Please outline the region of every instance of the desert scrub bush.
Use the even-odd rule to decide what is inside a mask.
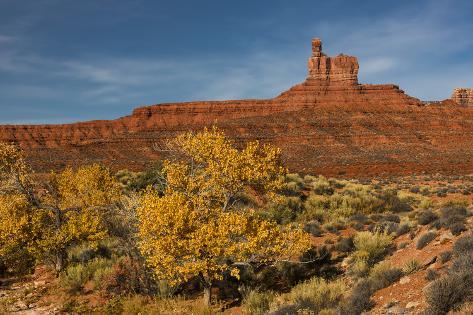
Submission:
[[[407,242],[402,242],[398,244],[397,248],[400,249],[406,248],[409,243]]]
[[[469,235],[458,239],[455,243],[453,247],[453,253],[455,257],[459,257],[470,253],[473,252],[473,236]]]
[[[389,213],[385,215],[384,215],[382,219],[384,221],[389,222],[400,223],[400,217],[398,215],[394,214],[389,214]]]
[[[387,262],[381,262],[375,265],[374,265],[370,272],[369,277],[371,281],[372,289],[375,291],[386,287],[393,283],[399,279],[400,279],[403,273],[401,269],[393,267]]]
[[[304,210],[299,214],[298,219],[299,222],[305,222],[315,220],[321,223],[325,222],[328,218],[329,214],[328,210],[330,205],[330,198],[324,196],[316,195],[311,193],[308,197],[304,203]]]
[[[449,228],[453,235],[457,236],[461,234],[463,232],[467,230],[467,229],[464,223],[462,222],[457,222],[450,225]]]
[[[418,224],[422,225],[426,225],[438,219],[438,217],[435,213],[430,210],[426,210],[421,212],[420,212],[417,217],[417,220]]]
[[[83,263],[73,264],[67,267],[60,275],[60,285],[72,293],[77,293],[81,291],[83,287],[89,280],[93,280],[95,287],[98,287],[101,282],[103,275],[107,273],[110,269],[113,263],[111,260],[103,258],[95,258]]]
[[[132,296],[120,298],[116,304],[120,304],[112,310],[104,313],[111,314],[130,314],[135,315],[172,314],[198,314],[207,315],[214,314],[210,309],[200,304],[193,303],[181,297],[177,297],[170,299],[156,299],[148,296],[136,295],[132,295]]]
[[[419,250],[424,248],[426,246],[433,240],[437,237],[437,233],[430,231],[431,232],[426,232],[426,233],[420,236],[416,244],[416,248]]]
[[[457,257],[453,260],[452,265],[450,269],[450,272],[473,272],[471,269],[473,266],[473,252],[469,252],[469,253],[461,255],[462,256]]]
[[[362,224],[366,224],[370,221],[368,217],[366,215],[362,214],[355,214],[349,218],[349,221],[357,222]]]
[[[363,231],[356,234],[354,238],[355,251],[354,256],[357,260],[362,260],[366,262],[371,265],[384,255],[389,247],[392,245],[393,238],[394,237],[386,233],[376,232]]]
[[[422,198],[419,203],[418,207],[420,208],[418,209],[426,210],[431,209],[433,207],[433,203],[431,199],[429,198]]]
[[[302,210],[302,203],[299,197],[286,197],[288,196],[279,198],[278,202],[272,202],[268,204],[264,213],[264,217],[275,221],[279,224],[287,224],[294,221],[298,215]]]
[[[402,272],[407,275],[418,270],[421,266],[421,264],[415,259],[410,259],[403,265]]]
[[[427,288],[425,294],[426,300],[429,305],[429,311],[434,314],[446,314],[450,311],[460,306],[471,298],[473,293],[473,272],[467,273],[453,273],[442,277],[432,282]]]
[[[288,293],[281,296],[276,303],[276,307],[272,306],[272,309],[276,308],[275,313],[278,313],[278,309],[281,310],[290,305],[297,311],[307,309],[317,314],[324,309],[331,309],[336,308],[345,296],[347,289],[346,284],[341,280],[336,280],[329,282],[321,278],[312,278],[312,279],[297,285]],[[280,314],[284,314],[283,312],[279,312]]]
[[[368,230],[372,232],[378,231],[382,233],[391,234],[395,233],[397,230],[399,226],[399,224],[393,222],[387,221],[386,222],[382,222],[369,226]]]
[[[356,278],[361,278],[365,277],[369,274],[370,270],[370,267],[367,262],[366,262],[362,260],[356,260],[350,265],[349,274],[352,276]]]
[[[314,194],[321,195],[332,195],[334,192],[334,187],[333,189],[329,180],[327,180],[324,176],[320,176],[310,182],[309,186],[313,192]],[[304,180],[306,179],[305,177]]]
[[[411,229],[410,225],[408,223],[404,223],[400,225],[399,226],[396,231],[396,236],[398,236],[398,237],[405,234],[409,233]]]
[[[125,187],[128,191],[129,190],[137,192],[145,189],[149,186],[151,186],[162,194],[166,186],[166,180],[165,175],[163,172],[163,166],[162,161],[158,161],[144,171],[143,172],[135,173],[131,176],[129,178]],[[118,172],[117,177],[120,179]]]
[[[345,238],[341,237],[335,245],[334,248],[337,251],[341,252],[348,253],[354,250],[354,246],[353,237],[349,237]]]
[[[106,270],[106,272],[101,273],[98,279],[100,282],[100,286],[109,293],[118,294],[148,294],[156,291],[156,285],[148,273],[148,270],[137,260],[127,256],[121,258]]]
[[[439,273],[436,271],[432,269],[428,269],[426,273],[426,280],[431,281],[433,281],[439,278]]]
[[[288,195],[295,196],[299,196],[305,185],[304,181],[300,176],[299,174],[295,173],[291,173],[286,175],[285,182],[282,189],[283,193]]]
[[[304,225],[304,231],[311,234],[313,236],[318,237],[322,235],[323,233],[322,228],[321,230],[320,224],[316,221],[310,221]]]
[[[451,230],[453,235],[458,235],[462,232],[466,230],[465,221],[466,223],[466,218],[468,214],[467,210],[463,202],[457,200],[457,203],[450,202],[445,204],[440,210],[440,222],[441,226]]]
[[[372,282],[368,279],[362,279],[356,284],[347,300],[342,303],[340,309],[340,313],[346,315],[358,315],[370,309],[374,306],[374,302],[371,300],[371,296],[374,291],[372,287]]]
[[[362,223],[358,222],[350,222],[349,226],[356,230],[357,231],[362,231],[364,229],[364,225]]]
[[[332,223],[326,223],[328,224],[324,224],[323,227],[326,231],[332,233],[337,234],[338,232],[338,228]]]
[[[59,278],[59,282],[60,286],[72,293],[77,293],[81,291],[83,287],[90,277],[90,273],[87,269],[87,267],[82,264],[78,264],[76,265],[72,265],[66,268],[66,270],[62,272]]]
[[[452,251],[444,251],[439,254],[440,262],[443,264],[449,261],[450,261],[450,260],[452,256]]]
[[[242,308],[245,314],[258,315],[262,315],[267,314],[270,309],[270,306],[276,295],[270,291],[261,292],[257,291],[252,291],[244,297],[242,304]]]

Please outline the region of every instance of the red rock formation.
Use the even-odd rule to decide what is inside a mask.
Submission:
[[[454,101],[458,104],[462,106],[471,107],[473,107],[473,88],[455,88],[451,98]]]
[[[283,149],[284,159],[291,170],[309,173],[319,173],[327,175],[360,176],[407,174],[425,172],[466,173],[473,171],[473,109],[459,106],[450,106],[453,101],[426,106],[417,99],[407,95],[395,85],[371,85],[357,84],[358,61],[355,57],[346,56],[328,57],[323,54],[320,39],[314,39],[312,43],[312,55],[308,61],[309,73],[307,79],[275,98],[266,100],[243,100],[160,104],[135,109],[130,116],[108,121],[95,121],[63,125],[11,126],[0,126],[0,141],[15,141],[27,150],[35,168],[41,171],[60,168],[66,165],[102,161],[116,168],[141,169],[153,159],[166,155],[158,149],[163,142],[181,132],[188,130],[195,130],[214,124],[218,125],[239,142],[255,139],[275,144]]]

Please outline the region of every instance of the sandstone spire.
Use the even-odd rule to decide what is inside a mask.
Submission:
[[[312,41],[312,55],[308,61],[308,66],[309,74],[308,79],[319,80],[326,84],[347,85],[358,85],[358,80],[357,76],[359,67],[358,62],[356,57],[348,56],[342,54],[335,57],[327,57],[322,51],[322,41],[318,38],[314,38]]]
[[[455,88],[453,92],[451,99],[461,106],[472,107],[473,107],[473,88]]]

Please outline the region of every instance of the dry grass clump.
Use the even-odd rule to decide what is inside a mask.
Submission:
[[[418,270],[421,266],[420,262],[418,260],[414,259],[409,259],[404,265],[402,269],[402,270],[404,274],[409,274],[414,272]]]

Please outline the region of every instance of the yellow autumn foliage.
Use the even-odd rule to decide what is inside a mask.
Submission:
[[[44,188],[34,187],[30,169],[25,160],[23,152],[14,145],[0,143],[0,231],[0,246],[10,248],[21,244],[37,257],[52,259],[58,271],[63,268],[67,247],[82,241],[94,242],[104,238],[107,234],[103,219],[120,199],[121,195],[121,187],[108,169],[97,164],[81,167],[76,170],[68,168],[58,174],[52,173],[46,182]]]
[[[40,238],[33,248],[41,253],[52,254],[58,269],[61,269],[66,249],[70,246],[81,241],[96,242],[108,236],[103,220],[110,210],[112,205],[120,200],[121,192],[120,186],[108,169],[102,166],[96,164],[88,166],[83,166],[76,170],[69,168],[58,174],[51,174],[48,184],[48,191],[41,199],[42,206],[36,211],[43,225]]]
[[[248,187],[267,193],[273,193],[281,187],[284,170],[280,165],[280,152],[276,148],[254,142],[239,151],[218,129],[214,128],[197,133],[188,133],[178,137],[173,143],[181,159],[164,162],[167,184],[163,197],[151,188],[146,191],[137,210],[139,225],[140,249],[159,278],[177,284],[198,276],[206,287],[210,287],[214,280],[222,279],[225,271],[238,278],[238,264],[267,263],[296,256],[309,248],[309,236],[298,227],[282,227],[273,222],[262,219],[254,210],[234,206],[240,194]]]
[[[0,195],[0,260],[11,266],[11,265],[18,264],[25,255],[29,241],[34,237],[32,233],[31,211],[29,211],[29,205],[26,199],[21,195]]]

